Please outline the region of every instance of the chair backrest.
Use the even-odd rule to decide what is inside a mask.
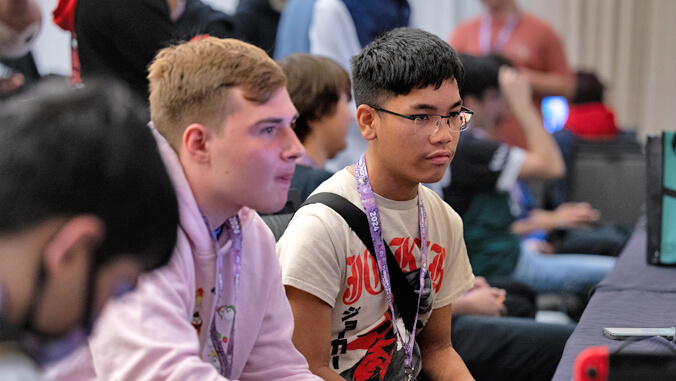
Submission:
[[[293,213],[283,213],[285,214],[263,215],[261,217],[271,230],[272,231],[276,242],[281,237],[289,223]]]
[[[272,231],[277,242],[288,225],[292,216],[301,204],[300,193],[298,189],[293,188],[288,190],[287,201],[283,209],[274,214],[266,214],[258,213]]]

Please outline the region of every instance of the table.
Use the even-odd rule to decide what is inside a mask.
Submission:
[[[602,335],[602,327],[676,327],[676,267],[665,267],[649,265],[646,260],[646,227],[645,218],[641,218],[625,248],[620,255],[614,268],[597,287],[586,308],[575,330],[567,342],[561,360],[553,377],[553,381],[568,381],[572,379],[574,362],[579,353],[587,347],[604,345],[609,347],[611,353],[619,349],[625,352],[632,352],[663,354],[673,354],[676,350],[676,344],[663,338],[656,337],[636,342],[630,342],[611,340]]]

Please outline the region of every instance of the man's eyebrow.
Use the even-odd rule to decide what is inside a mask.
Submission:
[[[434,105],[430,104],[421,103],[419,104],[414,104],[412,107],[413,110],[430,111],[438,112],[438,108]],[[449,111],[457,107],[462,106],[462,100],[457,101],[457,102],[450,106]]]
[[[282,123],[284,119],[283,118],[275,117],[271,117],[263,119],[262,119],[255,122],[253,125],[268,124],[277,124]]]
[[[259,120],[252,124],[255,126],[262,124],[280,124],[284,123],[285,119],[286,118],[278,117],[270,117],[263,119]],[[292,117],[291,122],[293,123],[299,116],[300,115],[296,114]]]
[[[452,109],[459,107],[463,105],[462,99],[460,100],[459,100],[450,107],[448,111],[450,113]]]

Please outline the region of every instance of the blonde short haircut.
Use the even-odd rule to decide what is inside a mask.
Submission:
[[[228,113],[234,111],[233,105],[227,105],[228,89],[235,87],[241,88],[246,100],[262,104],[268,101],[276,91],[286,86],[286,77],[281,69],[262,49],[238,40],[208,37],[178,44],[161,50],[149,67],[150,101],[151,119],[155,127],[169,142],[176,149],[187,126],[193,123],[199,123],[213,129],[218,133]]]

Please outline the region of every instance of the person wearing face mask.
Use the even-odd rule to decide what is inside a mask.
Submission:
[[[121,295],[134,288],[140,273],[161,267],[168,262],[176,236],[178,214],[176,197],[152,136],[143,119],[144,112],[127,88],[114,81],[94,81],[85,88],[74,90],[62,82],[46,81],[7,101],[0,108],[0,277],[0,373],[3,380],[23,376],[22,380],[38,378],[39,370],[30,363],[41,366],[64,357],[86,340],[97,315],[101,312],[107,299]]]

